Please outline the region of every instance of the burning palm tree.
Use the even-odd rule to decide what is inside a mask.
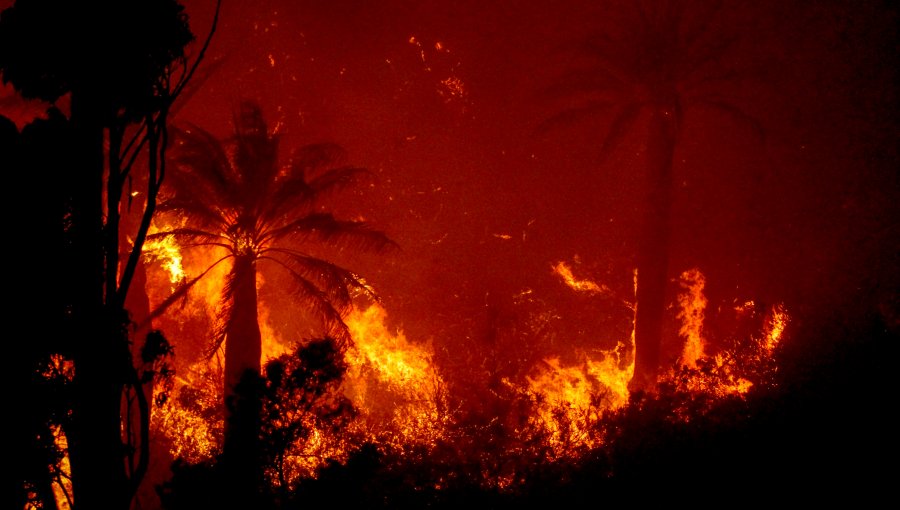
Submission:
[[[686,110],[701,109],[750,128],[761,138],[762,130],[757,122],[728,99],[726,87],[737,83],[737,73],[722,60],[735,40],[711,28],[722,11],[720,2],[691,5],[684,1],[673,0],[645,5],[641,2],[626,2],[623,7],[624,21],[585,42],[579,49],[588,62],[586,66],[573,69],[549,92],[554,96],[574,97],[578,104],[553,117],[545,125],[572,121],[584,116],[611,114],[612,122],[602,146],[603,155],[607,155],[638,129],[645,138],[648,185],[646,204],[637,251],[637,307],[635,317],[635,371],[631,386],[637,389],[653,389],[659,369],[661,337],[668,273],[674,154],[682,133],[683,115]]]
[[[327,334],[343,343],[351,339],[342,316],[349,309],[354,291],[371,292],[359,275],[308,252],[313,243],[337,248],[380,251],[395,245],[383,233],[372,230],[363,222],[339,220],[319,207],[322,198],[355,182],[367,171],[358,167],[336,166],[343,156],[343,149],[333,144],[308,145],[296,151],[288,165],[280,165],[278,159],[278,136],[269,130],[258,105],[245,101],[235,116],[234,135],[222,143],[205,130],[194,127],[175,131],[174,170],[167,180],[170,192],[160,203],[159,212],[173,219],[173,227],[150,235],[150,239],[174,238],[184,247],[214,247],[224,254],[200,275],[184,284],[162,306],[172,303],[219,263],[232,261],[222,298],[221,326],[215,337],[214,350],[225,342],[225,396],[233,394],[235,386],[245,372],[259,373],[262,344],[257,312],[257,273],[261,268],[282,270],[291,276],[295,298],[323,321]]]

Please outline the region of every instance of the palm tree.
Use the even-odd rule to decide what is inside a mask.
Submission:
[[[179,226],[152,234],[151,239],[173,237],[186,247],[212,247],[222,250],[223,256],[198,276],[187,282],[164,303],[163,307],[176,299],[217,265],[227,260],[232,262],[223,293],[222,326],[216,334],[213,350],[225,342],[225,398],[232,396],[238,382],[246,372],[260,373],[261,337],[257,313],[257,272],[262,269],[279,269],[290,275],[298,301],[320,317],[329,335],[345,343],[351,337],[341,317],[351,304],[353,289],[369,294],[369,289],[359,275],[307,252],[316,243],[339,248],[381,251],[393,247],[394,243],[382,233],[370,229],[363,222],[338,220],[331,214],[319,211],[320,199],[357,181],[367,171],[349,166],[333,166],[343,157],[343,149],[333,144],[307,145],[295,151],[289,165],[281,166],[278,160],[279,137],[269,131],[258,104],[244,102],[235,116],[234,135],[222,143],[203,129],[192,126],[174,132],[173,170],[167,180],[169,192],[157,208],[162,214],[180,218]],[[226,451],[230,441],[226,423]]]
[[[560,82],[548,91],[551,96],[575,99],[578,106],[566,109],[545,122],[545,126],[576,120],[584,116],[611,114],[611,126],[604,139],[601,152],[605,157],[641,126],[645,137],[648,186],[644,215],[641,222],[636,261],[638,272],[635,323],[635,371],[631,385],[633,389],[653,389],[659,372],[661,336],[666,296],[670,235],[670,218],[673,190],[673,165],[676,148],[681,137],[684,111],[699,108],[750,128],[761,138],[762,130],[757,122],[728,99],[726,87],[737,83],[738,72],[726,64],[722,58],[737,40],[712,29],[722,13],[721,2],[691,2],[672,0],[656,2],[625,2],[621,9],[625,19],[580,45],[579,51],[587,60],[587,66],[570,69]]]

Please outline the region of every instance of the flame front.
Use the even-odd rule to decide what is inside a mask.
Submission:
[[[597,425],[605,412],[622,408],[629,400],[628,384],[634,374],[634,332],[632,319],[632,331],[629,341],[619,341],[615,349],[607,351],[599,350],[593,356],[583,352],[578,355],[579,363],[565,367],[558,357],[546,358],[536,370],[536,375],[526,378],[528,385],[526,393],[532,397],[539,429],[547,436],[554,457],[575,456],[599,444],[600,438],[596,433]],[[591,280],[576,278],[568,264],[560,260],[552,269],[569,288],[577,292],[613,294],[608,287]],[[633,280],[636,292],[637,279],[636,270]],[[634,306],[629,303],[628,307],[633,310]]]
[[[445,385],[433,361],[434,354],[430,343],[418,344],[408,341],[402,331],[391,333],[385,325],[386,313],[380,305],[374,304],[363,310],[353,310],[346,320],[354,342],[347,355],[349,368],[345,383],[345,393],[360,411],[369,438],[385,441],[396,447],[412,444],[432,446],[444,433],[448,418]]]
[[[153,261],[159,261],[164,269],[168,272],[171,284],[176,284],[184,281],[186,274],[183,265],[181,251],[173,238],[162,238],[145,241],[143,248],[143,255]]]
[[[680,309],[676,317],[683,322],[679,330],[680,336],[684,338],[685,342],[681,358],[681,363],[692,368],[697,368],[697,360],[705,356],[705,343],[703,335],[704,312],[708,302],[703,292],[706,282],[704,275],[697,268],[684,271],[680,277],[680,285],[684,291],[678,294],[678,302]]]
[[[584,355],[578,364],[564,367],[558,358],[545,359],[536,376],[527,378],[529,394],[534,397],[536,417],[539,421],[539,427],[547,434],[551,449],[555,458],[578,454],[599,444],[600,438],[595,433],[596,425],[602,418],[605,411],[618,409],[627,404],[629,397],[628,385],[634,370],[633,351],[629,363],[622,364],[621,354],[630,348],[621,342],[614,351],[602,352],[596,359]]]
[[[378,303],[361,308],[351,308],[344,319],[353,340],[344,352],[347,368],[340,391],[352,404],[356,414],[342,430],[321,430],[309,422],[310,434],[289,448],[281,466],[287,484],[303,477],[313,477],[328,460],[346,461],[356,444],[373,443],[382,451],[400,457],[436,451],[459,440],[458,434],[466,429],[451,401],[450,387],[436,363],[431,341],[410,341],[401,329],[387,327],[387,311]],[[602,422],[606,414],[627,407],[630,397],[628,386],[634,372],[634,335],[632,314],[630,338],[621,338],[613,349],[584,348],[577,351],[549,355],[514,379],[502,378],[508,396],[523,404],[510,407],[522,416],[496,416],[511,440],[523,445],[540,445],[537,449],[546,460],[575,459],[604,443]],[[704,293],[706,279],[698,269],[682,273],[677,314],[679,336],[685,340],[678,365],[663,378],[682,390],[714,399],[742,397],[768,373],[773,352],[783,337],[789,318],[781,304],[768,311],[761,333],[741,349],[722,349],[712,355],[704,337],[704,322],[708,301]],[[182,368],[166,403],[153,411],[153,427],[157,438],[163,438],[172,456],[195,462],[209,460],[221,451],[223,428],[221,351]],[[214,250],[191,250],[192,258],[184,262],[175,243],[150,244],[148,254],[164,276],[149,277],[151,299],[159,303],[176,283],[188,280],[219,258]],[[201,317],[208,328],[215,325],[227,269],[223,263],[198,283],[192,297],[174,308],[165,321],[176,330],[181,323]],[[589,278],[576,276],[571,265],[561,261],[551,267],[568,289],[579,294],[624,302],[623,311],[635,312],[636,302],[619,299],[609,287]],[[290,344],[274,321],[277,315],[261,300],[258,311],[263,347],[261,363],[290,351]],[[483,482],[500,489],[513,485],[517,479],[508,468],[484,468]],[[756,315],[756,304],[747,300],[742,313]],[[258,288],[266,284],[260,275]]]
[[[771,352],[779,345],[789,320],[789,317],[785,310],[783,305],[777,304],[772,307],[767,317],[765,340],[765,349]]]

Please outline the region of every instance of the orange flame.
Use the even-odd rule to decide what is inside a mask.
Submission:
[[[598,284],[593,281],[585,279],[579,279],[575,277],[570,267],[567,263],[560,261],[553,268],[554,272],[560,276],[566,285],[576,291],[591,293],[601,293],[610,292],[607,286]]]
[[[746,394],[754,385],[752,380],[763,380],[772,374],[767,372],[773,365],[772,360],[773,352],[783,336],[789,317],[783,305],[774,305],[767,315],[762,338],[754,338],[750,345],[742,349],[724,350],[712,356],[705,354],[705,342],[702,335],[705,309],[708,302],[703,292],[706,277],[697,269],[692,269],[681,274],[681,285],[684,290],[678,297],[680,308],[677,317],[683,321],[678,333],[686,339],[680,363],[689,370],[678,375],[676,369],[669,373],[669,378],[680,381],[683,388],[696,393],[703,393],[719,398]],[[757,306],[751,299],[736,308],[740,313],[751,311]]]
[[[679,333],[685,340],[680,363],[692,368],[697,368],[697,360],[705,356],[705,342],[702,335],[704,318],[704,312],[708,302],[703,292],[706,281],[704,276],[699,269],[694,268],[683,272],[680,277],[680,285],[684,291],[677,295],[680,308],[677,316],[682,322]]]
[[[180,248],[172,238],[164,238],[145,241],[142,252],[151,261],[159,261],[169,274],[170,282],[176,284],[184,281],[186,274],[183,266]]]
[[[392,332],[385,326],[386,312],[380,305],[374,304],[364,310],[353,310],[346,320],[354,342],[347,355],[349,368],[345,381],[345,394],[361,412],[361,417],[370,435],[397,447],[413,444],[431,446],[443,435],[448,421],[445,385],[433,361],[434,352],[430,343],[413,343],[407,340],[402,331]]]
[[[53,494],[59,510],[70,510],[74,503],[73,489],[71,479],[71,469],[68,451],[68,442],[64,431],[59,425],[51,425],[51,429],[54,439],[54,444],[58,450],[64,453],[59,465],[56,469],[58,470],[58,474],[53,481],[51,485]]]
[[[527,377],[529,394],[535,397],[537,417],[540,425],[547,434],[554,455],[558,458],[599,445],[599,437],[593,434],[594,426],[606,411],[618,409],[627,404],[629,398],[628,383],[633,375],[634,366],[632,354],[630,363],[623,364],[621,353],[628,350],[628,346],[621,342],[615,350],[600,353],[599,360],[583,355],[578,365],[563,366],[557,357],[545,359],[535,378]]]
[[[171,458],[181,458],[192,464],[211,459],[220,452],[223,428],[221,408],[221,374],[215,374],[213,365],[201,361],[191,367],[187,378],[178,377],[174,388],[164,404],[153,407],[151,420],[154,434],[166,440]],[[156,388],[154,398],[158,400],[160,388]]]
[[[627,405],[630,396],[628,384],[634,374],[634,328],[628,341],[620,341],[615,349],[608,351],[600,351],[593,357],[581,352],[579,364],[564,367],[557,356],[544,359],[535,376],[526,378],[528,385],[527,393],[534,397],[538,424],[547,435],[553,455],[557,458],[578,453],[599,444],[600,438],[594,434],[596,424],[607,411],[615,410]],[[552,268],[568,287],[578,292],[611,294],[611,290],[606,286],[587,279],[577,279],[567,263],[560,261]],[[633,281],[636,294],[637,274],[635,269]],[[626,303],[633,310],[637,307]]]
[[[764,346],[767,351],[773,351],[779,344],[785,329],[789,321],[789,317],[782,304],[777,304],[772,307],[767,317],[766,325],[765,342]]]
[[[359,413],[343,434],[316,429],[303,444],[293,445],[285,462],[288,481],[301,476],[314,476],[326,458],[344,461],[352,449],[349,441],[359,437],[402,454],[414,446],[430,450],[449,437],[453,418],[444,380],[435,363],[432,342],[409,341],[402,330],[388,328],[386,310],[377,303],[362,309],[353,308],[344,319],[354,340],[345,354],[348,367],[342,389]],[[634,373],[634,330],[630,338],[619,341],[615,349],[578,352],[574,364],[563,363],[560,356],[547,356],[515,390],[529,399],[529,426],[538,430],[553,459],[578,455],[602,442],[596,426],[606,412],[623,408],[629,402],[628,384]],[[683,389],[720,398],[746,394],[758,379],[746,359],[767,360],[782,339],[790,317],[780,304],[771,309],[761,336],[756,338],[751,353],[724,351],[707,356],[703,328],[708,301],[704,294],[705,276],[696,268],[681,274],[682,292],[678,295],[680,334],[686,341],[680,359],[685,371],[669,374]],[[154,431],[169,442],[171,455],[195,462],[213,457],[222,446],[221,369],[214,360],[198,362],[185,372],[189,375],[178,379],[169,402],[153,411]],[[144,249],[166,274],[150,283],[151,294],[198,274],[219,258],[214,250],[192,250],[191,257],[183,261],[177,243],[152,243]],[[178,314],[197,313],[214,318],[228,269],[223,263],[198,283],[192,295],[197,296]],[[289,344],[282,337],[269,309],[260,301],[259,322],[263,340],[263,362],[289,351]],[[551,267],[567,287],[578,293],[614,296],[610,288],[589,278],[577,277],[571,265],[561,261]],[[498,474],[493,482],[500,487],[513,482]],[[156,295],[150,298],[159,303],[166,295]],[[621,300],[634,312],[635,303]],[[744,306],[755,307],[749,300]],[[264,282],[260,274],[258,287]]]

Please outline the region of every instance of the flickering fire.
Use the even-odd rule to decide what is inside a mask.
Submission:
[[[443,434],[448,421],[446,397],[443,380],[433,362],[433,352],[429,343],[418,344],[408,341],[402,331],[390,332],[385,324],[386,312],[380,305],[374,304],[363,310],[352,310],[345,320],[354,340],[346,355],[348,369],[343,387],[345,394],[359,411],[358,421],[352,425],[350,433],[359,433],[385,447],[400,449],[413,444],[432,446]],[[173,395],[164,406],[157,408],[154,418],[157,428],[171,444],[170,455],[194,462],[210,459],[221,450],[222,428],[221,398],[222,376],[217,358],[197,362],[189,370],[187,377],[179,379]],[[345,439],[321,430],[313,430],[312,436],[304,443],[295,446],[286,460],[289,468],[288,477],[312,476],[326,459],[343,460],[349,451]],[[264,348],[261,362],[281,355],[288,350],[268,323],[268,311],[261,306],[260,321]]]
[[[212,458],[221,451],[221,443],[223,432],[221,401],[221,374],[216,375],[212,374],[212,366],[199,363],[191,367],[186,378],[179,377],[175,386],[164,403],[153,407],[152,424],[155,435],[168,445],[169,454],[174,458],[181,458],[190,463],[198,463]],[[159,389],[154,396],[159,397]]]
[[[388,313],[380,303],[352,308],[344,318],[353,340],[345,352],[347,368],[341,390],[358,412],[343,431],[321,430],[310,424],[311,434],[290,448],[283,460],[281,476],[288,481],[315,475],[328,459],[344,462],[357,443],[372,442],[381,449],[401,455],[415,447],[429,451],[452,440],[456,416],[444,374],[436,363],[431,341],[410,341],[401,329],[388,327]],[[546,357],[518,382],[503,378],[502,383],[526,403],[524,419],[507,430],[524,442],[539,440],[548,460],[576,458],[603,442],[600,425],[605,414],[629,405],[628,384],[634,373],[634,330],[628,338],[620,339],[614,349],[585,349]],[[760,372],[783,337],[789,317],[779,304],[767,312],[764,329],[749,347],[739,351],[725,349],[709,355],[703,332],[708,301],[704,293],[706,278],[697,268],[682,273],[675,318],[680,322],[678,332],[684,343],[679,362],[682,371],[674,369],[665,376],[685,391],[707,395],[713,399],[741,397],[766,375]],[[166,403],[156,408],[153,417],[155,435],[165,440],[171,455],[192,462],[208,460],[221,451],[223,426],[221,356],[197,361],[180,373]],[[151,258],[165,278],[150,281],[169,290],[177,278],[189,280],[218,258],[214,250],[193,250],[185,261],[176,243],[150,245]],[[203,316],[213,326],[227,272],[224,264],[199,283],[193,297],[172,313],[168,320],[177,322],[193,314]],[[258,314],[263,343],[262,363],[291,351],[291,343],[274,323],[271,305],[260,300]],[[574,266],[562,260],[551,267],[568,289],[584,295],[614,296],[609,286],[577,274]],[[484,482],[503,489],[516,479],[508,471],[486,470]],[[623,300],[632,314],[636,307],[632,301]],[[755,303],[746,301],[749,313],[755,313]],[[156,289],[157,300],[165,294]],[[265,285],[261,274],[257,286]]]
[[[600,438],[594,433],[595,427],[605,411],[617,409],[627,404],[629,396],[627,385],[633,374],[633,352],[630,358],[632,362],[623,362],[622,354],[630,348],[621,342],[615,350],[601,353],[593,358],[583,354],[578,364],[564,367],[558,358],[549,358],[544,360],[535,377],[528,377],[528,393],[534,397],[537,417],[542,428],[547,432],[552,452],[558,458],[599,445]]]
[[[151,261],[159,261],[168,273],[171,284],[176,284],[184,281],[186,274],[183,265],[181,252],[180,248],[172,238],[162,238],[160,239],[148,240],[144,244],[142,253]]]
[[[750,339],[750,344],[723,350],[713,355],[706,354],[706,346],[703,334],[704,312],[708,302],[703,292],[706,281],[705,277],[697,268],[682,273],[680,280],[682,291],[678,297],[679,311],[676,316],[681,322],[679,333],[685,340],[680,363],[686,370],[673,369],[667,376],[689,391],[711,395],[717,398],[746,394],[754,385],[753,380],[763,380],[771,376],[773,351],[780,341],[789,318],[782,304],[775,305],[767,313],[761,336]],[[736,307],[740,313],[755,313],[756,305],[751,299]]]
[[[682,291],[678,296],[678,302],[680,309],[676,317],[682,321],[679,331],[680,336],[684,338],[685,342],[681,358],[681,363],[692,368],[697,368],[697,360],[705,356],[705,342],[703,336],[704,311],[708,303],[703,291],[706,283],[705,277],[698,269],[694,268],[683,272],[680,277],[680,284]]]
[[[445,384],[434,363],[434,355],[431,343],[411,343],[400,330],[393,334],[385,325],[386,313],[383,307],[376,303],[363,310],[353,310],[346,320],[354,342],[347,355],[349,368],[345,383],[345,393],[361,411],[361,417],[374,440],[386,441],[398,447],[408,444],[433,445],[444,433],[448,420]]]
[[[72,489],[71,472],[71,467],[68,452],[68,441],[64,430],[58,425],[52,425],[51,429],[54,439],[54,444],[59,451],[63,452],[63,456],[59,464],[55,469],[56,471],[52,485],[52,489],[58,510],[70,510],[74,503],[74,497]]]
[[[600,438],[596,433],[596,426],[606,411],[618,409],[627,404],[629,397],[628,383],[632,378],[634,370],[634,335],[633,330],[629,341],[619,341],[615,349],[607,351],[599,350],[590,354],[583,352],[578,354],[578,364],[564,366],[558,357],[547,358],[536,370],[536,375],[527,378],[528,387],[527,393],[533,397],[539,427],[546,432],[553,454],[557,458],[575,455],[599,444]],[[590,280],[576,278],[568,264],[560,260],[553,268],[567,286],[577,292],[611,294],[609,287]]]
[[[559,275],[568,286],[574,290],[581,292],[595,293],[608,292],[609,290],[606,286],[602,286],[593,281],[585,279],[579,279],[575,277],[570,266],[566,263],[560,260],[553,268],[555,272]]]
[[[766,323],[765,346],[766,350],[773,351],[780,343],[786,327],[789,321],[789,317],[782,304],[776,304],[771,309],[767,317]]]

